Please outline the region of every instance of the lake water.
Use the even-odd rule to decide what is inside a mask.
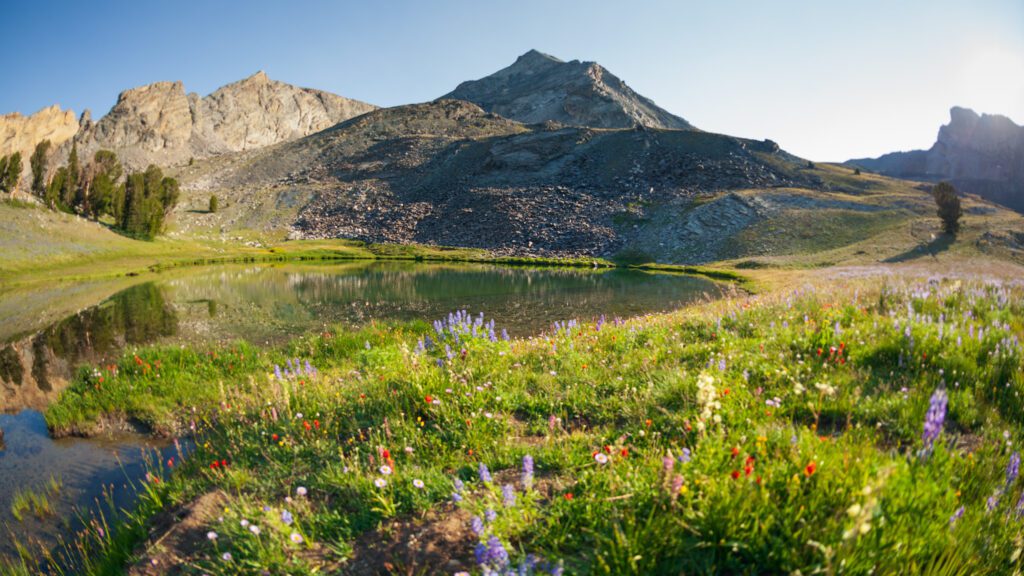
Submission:
[[[59,477],[65,486],[55,497],[56,518],[69,518],[74,507],[90,507],[105,487],[113,486],[118,499],[127,498],[127,482],[137,480],[144,471],[144,453],[169,449],[137,436],[54,440],[47,435],[41,411],[56,398],[78,366],[114,362],[125,348],[157,343],[217,343],[244,339],[260,345],[276,345],[305,333],[340,324],[354,326],[375,320],[435,320],[455,310],[482,312],[515,337],[538,334],[560,320],[627,317],[676,308],[699,299],[720,296],[722,285],[697,277],[615,269],[607,270],[431,264],[404,262],[361,262],[344,264],[235,265],[186,269],[140,281],[131,279],[45,287],[0,297],[0,413],[0,428],[6,432],[5,448],[0,449],[0,524],[20,534],[51,538],[62,529],[57,520],[16,519],[10,513],[15,492],[26,488],[41,489],[51,476]],[[12,551],[5,532],[0,539],[0,555]]]

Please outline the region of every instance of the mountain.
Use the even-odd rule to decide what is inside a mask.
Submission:
[[[74,113],[52,106],[27,117],[17,113],[0,116],[0,157],[20,150],[23,157],[23,179],[30,173],[28,159],[38,142],[48,138],[52,143],[50,170],[66,162],[73,143],[78,145],[80,159],[90,158],[98,149],[114,150],[129,169],[142,169],[151,163],[166,167],[185,164],[191,160],[229,153],[248,151],[308,135],[377,108],[372,105],[318,90],[297,87],[270,79],[261,71],[245,79],[222,87],[205,97],[186,92],[181,82],[159,82],[123,91],[109,113],[94,122],[88,109],[76,120]]]
[[[13,113],[0,116],[0,157],[20,152],[22,156],[23,180],[30,174],[30,157],[38,143],[45,139],[49,139],[54,146],[58,146],[73,137],[78,131],[79,123],[73,112],[61,110],[59,106],[49,106],[29,116]]]
[[[344,120],[374,110],[375,106],[322,91],[297,87],[270,79],[261,71],[245,79],[225,86],[202,98],[193,92],[187,95],[181,82],[159,82],[122,92],[111,111],[95,123],[85,118],[74,140],[81,156],[87,157],[99,149],[113,149],[129,168],[138,169],[152,163],[164,166],[181,165],[192,159],[255,149],[304,136],[324,129]],[[70,142],[62,146],[62,158],[70,151]]]
[[[961,191],[972,193],[1024,213],[1024,129],[1005,116],[984,114],[980,116],[970,109],[955,107],[950,110],[951,122],[940,128],[937,140],[930,149],[890,153],[877,158],[848,160],[847,164],[895,177],[933,181],[946,180],[952,182]]]
[[[463,82],[455,90],[440,98],[464,100],[475,103],[485,110],[525,123],[539,123],[551,121],[569,125],[603,128],[629,128],[635,125],[657,128],[678,129],[695,129],[689,122],[666,111],[628,87],[623,81],[595,62],[563,61],[535,50],[531,50],[521,56],[510,66],[479,80]]]
[[[428,103],[379,109],[304,138],[245,153],[216,157],[178,170],[183,192],[172,235],[196,238],[230,236],[303,239],[346,238],[378,243],[419,244],[484,248],[498,255],[608,256],[682,263],[699,263],[732,258],[771,257],[835,250],[893,229],[904,231],[907,220],[934,214],[934,204],[927,194],[899,181],[873,176],[854,177],[852,168],[812,166],[768,141],[755,141],[694,130],[612,129],[516,122],[461,100],[439,100]],[[228,207],[208,215],[202,207],[213,193]]]

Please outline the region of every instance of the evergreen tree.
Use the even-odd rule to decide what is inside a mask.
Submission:
[[[32,183],[31,188],[33,193],[42,199],[46,195],[47,189],[45,178],[47,170],[47,157],[50,146],[50,140],[42,140],[36,147],[30,159],[30,164],[32,172]]]
[[[211,195],[209,199],[208,212],[211,213],[216,213],[218,208],[218,199],[216,195]]]
[[[110,192],[110,211],[115,217],[118,227],[127,234],[138,238],[151,239],[163,232],[166,216],[172,211],[178,200],[180,192],[178,182],[173,178],[163,176],[162,170],[158,166],[151,165],[143,172],[128,174],[123,188],[114,187]],[[109,184],[104,174],[98,174],[96,181],[100,188],[107,189]]]
[[[161,202],[162,212],[164,216],[168,215],[177,204],[180,194],[180,186],[176,179],[169,177],[164,177],[161,182],[161,194],[160,198]]]
[[[118,186],[117,183],[124,172],[115,154],[107,150],[99,150],[94,156],[93,162],[89,171],[92,175],[87,200],[90,215],[96,219],[106,214],[110,214],[116,216],[120,214],[120,208],[115,200],[115,190]],[[117,214],[114,214],[114,206],[118,206]]]
[[[44,199],[47,205],[52,209],[56,209],[60,207],[61,201],[61,194],[65,187],[65,182],[67,178],[67,171],[66,167],[60,167],[50,181],[44,193]]]
[[[8,192],[6,183],[6,179],[7,167],[9,160],[7,156],[2,156],[4,157],[0,157],[0,192]]]
[[[943,231],[951,236],[956,237],[960,229],[960,220],[963,214],[960,200],[954,187],[949,182],[941,182],[933,188],[932,193],[937,205],[937,213],[942,222]]]
[[[77,143],[73,142],[72,149],[69,156],[67,167],[67,173],[62,190],[62,200],[64,209],[70,211],[80,207],[79,200],[79,186],[80,168],[77,151]]]
[[[133,173],[127,177],[125,184],[124,205],[120,227],[125,232],[134,236],[140,235],[147,228],[145,211],[145,175],[141,173]]]
[[[8,192],[15,192],[21,177],[22,167],[22,158],[20,152],[16,152],[8,158],[6,170],[5,183],[5,187]]]

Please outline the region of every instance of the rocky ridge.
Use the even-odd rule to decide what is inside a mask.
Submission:
[[[890,153],[874,159],[854,159],[846,163],[890,176],[931,181],[949,180],[962,191],[973,193],[1024,213],[1024,129],[1005,116],[984,114],[979,115],[970,109],[955,107],[950,110],[951,121],[940,128],[936,142],[930,149]]]
[[[79,129],[79,122],[71,110],[61,110],[59,106],[53,105],[28,116],[17,113],[7,114],[0,116],[0,156],[6,156],[20,151],[22,157],[22,180],[28,179],[30,173],[29,159],[38,143],[47,139],[56,147],[73,137]]]
[[[114,150],[130,169],[140,169],[152,163],[167,167],[184,164],[192,160],[223,154],[251,150],[308,135],[376,108],[375,106],[322,91],[297,87],[270,79],[261,71],[245,79],[222,87],[205,97],[185,92],[182,82],[159,82],[121,92],[112,110],[98,121],[84,120],[74,140],[81,154],[88,156],[100,149]],[[69,153],[71,143],[67,141],[60,151],[61,159]]]

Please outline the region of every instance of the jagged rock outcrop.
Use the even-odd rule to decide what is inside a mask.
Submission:
[[[932,181],[949,180],[962,191],[973,193],[1024,213],[1024,129],[1005,116],[984,114],[980,115],[969,109],[954,106],[951,110],[951,122],[941,127],[935,144],[928,150],[890,153],[874,159],[855,159],[846,163],[891,176]]]
[[[27,185],[27,179],[30,172],[29,159],[39,141],[47,139],[56,147],[73,137],[79,129],[79,122],[71,110],[61,110],[59,106],[53,105],[28,116],[17,113],[8,114],[0,116],[0,156],[6,156],[20,151],[22,157],[22,186]]]
[[[657,106],[654,102],[635,92],[617,77],[595,62],[563,61],[532,49],[521,56],[510,66],[479,80],[464,82],[442,98],[465,100],[477,104],[487,111],[526,123],[557,122],[570,125],[603,128],[627,128],[639,125],[655,128],[680,129],[694,129],[691,124]]]
[[[166,166],[182,165],[193,158],[204,158],[220,154],[250,150],[305,136],[376,108],[375,106],[322,91],[297,87],[270,79],[262,71],[243,80],[222,87],[205,97],[185,92],[182,82],[159,82],[121,92],[112,110],[97,122],[83,121],[81,129],[74,139],[82,156],[89,157],[98,149],[113,149],[130,169],[140,169],[151,163]],[[66,158],[72,143],[67,141],[60,150],[58,162]]]

